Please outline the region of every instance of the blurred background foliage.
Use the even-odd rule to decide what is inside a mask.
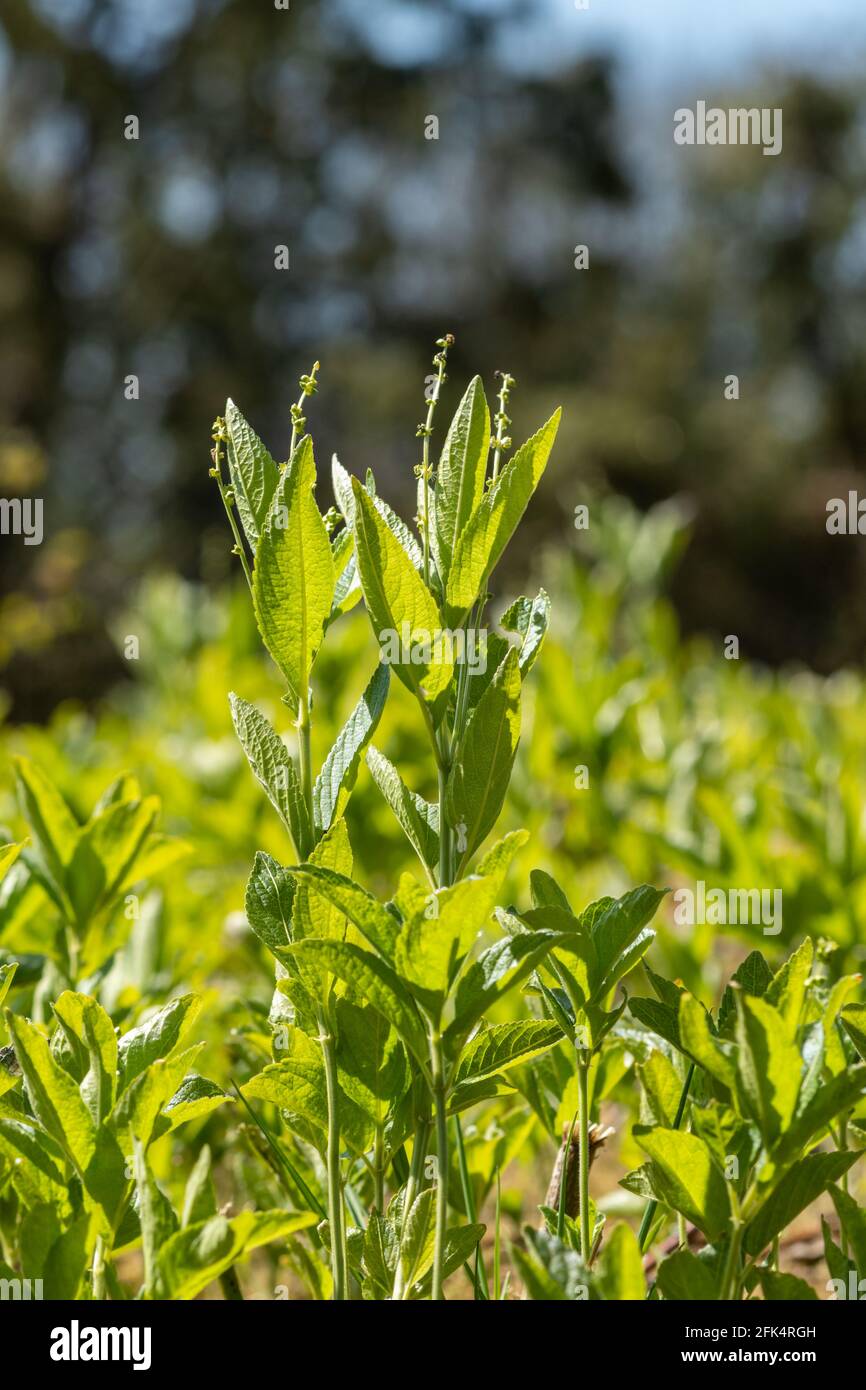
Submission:
[[[0,494],[45,497],[45,542],[31,549],[12,536],[0,544],[0,753],[31,755],[84,819],[112,777],[131,769],[163,803],[162,825],[191,851],[142,890],[138,912],[116,928],[127,942],[97,987],[118,1019],[191,987],[206,994],[207,1074],[225,1085],[268,1058],[272,966],[243,918],[243,889],[255,851],[291,852],[231,730],[226,691],[233,688],[294,737],[231,559],[224,515],[208,472],[211,423],[230,394],[279,458],[287,451],[297,376],[321,359],[321,389],[308,408],[322,479],[332,450],[354,474],[373,466],[380,491],[407,516],[414,510],[415,432],[435,337],[450,329],[457,337],[437,435],[472,372],[513,371],[515,443],[562,402],[564,429],[510,569],[497,577],[494,610],[543,583],[553,597],[552,631],[528,685],[522,745],[501,829],[527,825],[533,847],[518,860],[510,892],[525,906],[528,868],[548,867],[577,906],[640,882],[783,888],[783,932],[676,927],[668,899],[651,960],[711,1002],[744,952],[759,947],[775,962],[807,932],[820,939],[829,974],[861,969],[866,948],[866,710],[863,671],[866,563],[859,539],[827,537],[825,502],[863,484],[866,431],[866,105],[856,59],[866,45],[866,10],[841,0],[822,14],[820,36],[810,4],[596,4],[582,13],[564,0],[291,0],[291,9],[222,0],[3,0],[0,33]],[[0,960],[20,959],[18,1007],[46,1019],[52,975],[38,984],[52,910],[18,865],[0,882]],[[673,109],[698,100],[784,108],[784,154],[765,159],[756,148],[681,149],[672,143]],[[377,656],[364,613],[351,613],[330,636],[317,666],[316,765],[371,674]],[[365,770],[347,811],[359,879],[385,896],[409,858]],[[418,792],[432,795],[431,769],[414,708],[396,681],[376,740]],[[268,1206],[260,1171],[228,1138],[229,1105],[201,1123],[229,1190]],[[483,1121],[469,1139],[480,1172],[546,1137],[506,1102],[491,1107],[506,1136],[494,1163]],[[0,825],[9,839],[26,833],[6,772],[0,779]],[[525,1185],[503,1192],[507,1210],[533,1212]],[[724,635],[739,635],[742,660],[723,659]],[[590,530],[574,530],[575,505],[590,505]],[[724,377],[740,376],[740,400],[724,400]],[[577,244],[589,246],[590,270],[573,268]],[[289,246],[291,270],[274,269],[277,245]],[[426,116],[439,116],[439,141],[424,140]],[[124,399],[127,375],[140,377],[140,400]],[[165,1143],[161,1176],[184,1157]],[[139,117],[139,140],[123,139],[127,116]]]
[[[278,454],[287,448],[293,381],[317,357],[323,364],[315,430],[322,462],[336,449],[352,472],[372,465],[391,500],[410,510],[422,384],[435,336],[455,332],[454,377],[506,369],[517,375],[516,435],[561,401],[567,412],[555,463],[531,515],[525,564],[540,541],[566,536],[575,504],[616,491],[643,508],[679,492],[693,500],[695,521],[672,595],[685,630],[740,635],[744,650],[776,666],[794,657],[825,673],[859,658],[866,630],[863,547],[825,534],[825,503],[862,480],[864,442],[866,113],[856,59],[866,43],[866,16],[858,4],[835,0],[817,26],[811,7],[736,3],[727,6],[595,4],[582,13],[565,0],[317,0],[292,0],[289,10],[234,0],[5,0],[0,26],[0,492],[45,496],[46,540],[39,548],[6,541],[1,548],[0,672],[16,715],[43,717],[65,696],[93,699],[125,673],[108,633],[141,576],[156,566],[218,584],[229,564],[218,499],[207,475],[210,422],[230,393]],[[672,110],[698,100],[784,108],[783,155],[766,159],[755,147],[675,147]],[[740,376],[740,401],[724,400],[724,377]],[[575,245],[589,246],[590,269],[574,269]],[[124,398],[127,375],[140,377],[140,400]],[[277,245],[289,247],[290,270],[274,269]],[[439,117],[439,140],[424,139],[426,116]],[[139,118],[138,140],[123,138],[128,115]]]

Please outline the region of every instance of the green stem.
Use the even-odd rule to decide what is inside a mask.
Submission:
[[[459,1170],[466,1214],[469,1222],[475,1224],[477,1220],[477,1210],[468,1166],[462,1129],[459,1115],[454,1115],[454,1127]],[[473,1285],[476,1301],[489,1301],[490,1294],[480,1242],[476,1249],[475,1268],[473,1278]]]
[[[434,363],[437,367],[437,377],[429,398],[426,420],[420,431],[423,441],[422,448],[423,518],[422,536],[423,544],[423,570],[425,583],[429,589],[430,579],[429,554],[430,550],[429,533],[429,516],[430,440],[434,415],[442,384],[445,379],[445,368],[449,341],[447,337],[436,342],[440,350],[434,358]]]
[[[103,1237],[99,1236],[96,1241],[92,1269],[92,1291],[94,1301],[106,1300],[106,1290],[105,1281],[106,1277],[105,1258],[105,1246]]]
[[[220,449],[221,440],[215,437],[212,455],[213,461],[212,476],[216,479],[221,500],[227,516],[234,540],[233,552],[239,557],[250,593],[252,594],[252,576],[245,547],[238,526],[233,502],[225,485],[222,473],[222,457]]]
[[[738,1212],[731,1220],[731,1236],[723,1278],[718,1301],[734,1301],[738,1295],[734,1293],[737,1288],[737,1274],[743,1229],[743,1225]]]
[[[344,1301],[346,1297],[346,1252],[342,1181],[340,1162],[340,1140],[337,1069],[334,1042],[324,1015],[320,1014],[318,1022],[325,1069],[326,1091],[328,1114],[327,1157],[328,1203],[331,1252],[331,1265],[334,1285],[333,1301]]]
[[[436,1116],[437,1155],[437,1199],[432,1293],[432,1301],[443,1301],[444,1260],[447,1225],[448,1191],[448,1144],[447,1099],[443,1049],[440,1035],[431,1035],[430,1044],[431,1065]]]
[[[494,1239],[493,1270],[493,1296],[495,1301],[500,1301],[501,1296],[501,1173],[497,1169],[496,1182],[495,1228]]]
[[[302,413],[306,397],[315,393],[317,388],[316,381],[317,374],[320,369],[320,363],[316,361],[309,376],[301,378],[301,393],[296,404],[292,407],[291,414],[293,428],[290,445],[289,458],[290,463],[294,453],[300,431],[307,424]]]
[[[243,1301],[243,1294],[235,1266],[232,1265],[218,1277],[225,1301]]]
[[[420,1186],[430,1129],[430,1113],[417,1117],[413,1142],[412,1160],[403,1203],[403,1223],[411,1209]],[[402,1260],[399,1253],[392,1296],[392,1301],[401,1301],[404,1290]]]
[[[381,1215],[384,1209],[384,1176],[385,1162],[383,1129],[381,1125],[377,1125],[376,1130],[374,1148],[374,1205],[377,1213]]]
[[[589,1115],[588,1090],[589,1062],[579,1060],[577,1066],[578,1092],[579,1158],[579,1205],[581,1248],[581,1253],[584,1264],[588,1266],[591,1258],[591,1240],[589,1198]]]
[[[308,693],[304,693],[299,701],[297,724],[300,774],[302,792],[307,809],[311,830],[314,823],[311,742],[311,728]]]
[[[439,837],[439,888],[449,886],[451,878],[451,834],[446,815],[446,794],[449,769],[440,762],[438,768]]]

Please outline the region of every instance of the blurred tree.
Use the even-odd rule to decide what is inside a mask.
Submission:
[[[515,435],[561,398],[569,409],[554,471],[531,516],[538,536],[571,538],[570,516],[584,489],[620,488],[644,506],[678,489],[695,494],[696,537],[680,571],[678,598],[687,626],[740,634],[745,650],[775,661],[796,655],[824,668],[859,655],[866,632],[866,607],[853,599],[863,562],[855,542],[825,536],[824,504],[863,474],[863,155],[861,97],[792,78],[765,91],[785,112],[783,157],[764,160],[754,148],[677,149],[667,116],[647,159],[638,154],[639,108],[619,100],[614,57],[581,55],[579,32],[545,73],[514,71],[501,35],[530,36],[546,20],[543,0],[403,0],[294,2],[289,11],[232,0],[6,0],[0,26],[0,490],[46,497],[46,539],[40,548],[1,548],[0,655],[17,714],[43,714],[64,694],[95,695],[120,668],[104,632],[113,605],[145,569],[164,564],[215,582],[230,571],[223,517],[207,476],[210,422],[230,393],[277,453],[287,449],[294,380],[317,356],[324,364],[312,418],[321,465],[335,448],[353,472],[370,466],[402,507],[411,497],[422,386],[435,336],[456,333],[450,400],[467,374],[507,367],[517,376]],[[740,375],[740,400],[723,399],[727,374]],[[575,270],[575,245],[589,246],[590,270]],[[288,247],[290,269],[274,267],[278,246]]]

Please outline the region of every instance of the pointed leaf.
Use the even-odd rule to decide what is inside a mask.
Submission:
[[[270,505],[279,480],[279,469],[266,447],[247,422],[232,400],[227,400],[225,418],[228,436],[227,459],[229,474],[243,530],[254,554],[266,521]]]
[[[253,575],[253,599],[258,627],[265,645],[287,681],[293,710],[297,715],[299,702],[307,698],[310,675],[331,608],[335,578],[329,538],[313,495],[316,479],[312,445],[308,436],[301,441],[278,484],[258,546]]]

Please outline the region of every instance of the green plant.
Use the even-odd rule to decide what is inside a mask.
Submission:
[[[218,1086],[190,1069],[205,1044],[186,1045],[186,1036],[201,1007],[195,996],[178,997],[119,1036],[107,1013],[92,996],[67,990],[53,1004],[55,1026],[50,1033],[7,1008],[5,1016],[13,1051],[0,1075],[0,1171],[6,1193],[2,1207],[3,1276],[43,1281],[46,1298],[74,1299],[85,1286],[91,1297],[121,1296],[112,1267],[113,1258],[145,1237],[146,1295],[160,1296],[150,1261],[152,1222],[147,1206],[133,1200],[135,1164],[141,1169],[149,1146],[181,1125],[204,1116],[229,1099]],[[14,967],[5,967],[0,993],[6,993],[14,980]]]
[[[215,428],[214,470],[251,592],[259,631],[287,686],[283,700],[295,716],[297,762],[260,712],[233,695],[232,716],[251,765],[291,837],[299,863],[286,867],[259,853],[246,893],[248,923],[277,959],[274,1062],[243,1086],[244,1097],[273,1103],[287,1122],[299,1157],[320,1154],[326,1171],[328,1223],[320,1233],[330,1252],[333,1297],[442,1297],[445,1277],[475,1251],[484,1228],[475,1221],[449,1227],[452,1116],[465,1213],[475,1216],[458,1115],[504,1086],[503,1074],[560,1042],[588,1034],[586,1062],[579,1053],[582,1135],[588,1124],[588,1060],[622,1010],[604,1007],[651,938],[643,929],[661,897],[653,890],[594,905],[578,918],[564,904],[543,902],[523,918],[499,913],[505,933],[478,953],[476,942],[492,924],[511,862],[527,836],[514,832],[479,856],[504,804],[520,734],[521,690],[542,645],[550,615],[547,594],[513,602],[492,632],[484,627],[490,579],[544,471],[557,431],[559,412],[507,460],[511,376],[502,375],[494,431],[480,378],[472,380],[455,413],[434,476],[429,444],[452,339],[438,340],[418,468],[417,537],[377,494],[372,476],[362,485],[334,461],[333,482],[342,528],[331,510],[323,517],[312,496],[316,478],[312,444],[299,417],[303,397],[315,388],[315,371],[302,381],[289,462],[280,468],[231,403]],[[380,648],[380,666],[313,780],[310,675],[327,629],[361,594]],[[406,874],[385,905],[352,879],[352,853],[343,813],[363,758],[417,856],[426,884]],[[392,672],[414,699],[438,775],[438,802],[425,801],[372,742]],[[508,991],[534,977],[547,957],[566,995],[541,987],[541,1016],[500,1023],[488,1021]],[[488,1287],[479,1252],[474,1277],[477,1297]],[[347,1231],[346,1201],[360,1224]]]

